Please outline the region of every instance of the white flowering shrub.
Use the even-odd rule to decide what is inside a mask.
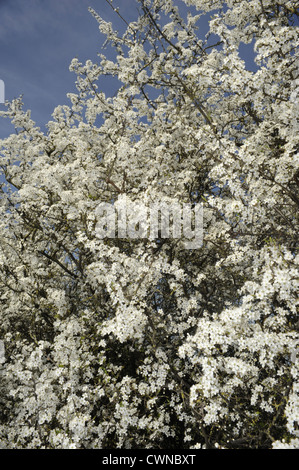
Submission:
[[[296,120],[298,116],[298,3],[294,0],[230,0],[225,2],[202,0],[183,0],[189,11],[187,17],[172,0],[136,0],[141,16],[127,25],[122,35],[91,10],[109,45],[115,48],[114,60],[100,53],[98,63],[73,61],[70,68],[77,76],[77,93],[69,94],[70,106],[57,106],[45,134],[35,125],[20,98],[7,103],[7,111],[0,113],[12,121],[17,132],[1,141],[0,258],[0,337],[5,347],[5,358],[0,365],[0,447],[15,448],[150,448],[154,449],[203,448],[299,448],[298,368],[298,235],[299,137]],[[204,203],[204,238],[202,247],[188,250],[179,238],[100,238],[96,236],[96,211],[100,202],[114,203],[124,193],[137,203],[152,202]],[[113,98],[101,92],[101,76],[117,77],[121,85]],[[251,44],[255,52],[255,71],[250,70],[240,55],[241,43]],[[209,24],[209,34],[203,38],[196,29],[203,16]]]

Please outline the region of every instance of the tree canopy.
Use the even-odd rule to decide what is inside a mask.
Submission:
[[[73,60],[69,69],[76,74],[77,93],[69,93],[70,106],[57,106],[45,133],[32,121],[29,111],[25,111],[22,97],[6,103],[8,109],[0,115],[9,118],[17,131],[1,141],[0,164],[2,179],[0,197],[0,334],[5,346],[5,361],[0,366],[0,445],[10,448],[128,448],[137,449],[248,448],[299,448],[298,367],[298,236],[299,175],[298,90],[298,3],[294,0],[184,0],[186,15],[175,0],[136,0],[140,16],[129,24],[123,13],[109,2],[126,29],[120,34],[94,10],[89,10],[115,52],[113,57],[99,53],[98,62]],[[151,203],[203,206],[203,243],[199,248],[187,249],[183,238],[165,237],[97,237],[97,209],[102,202],[114,206],[125,195],[137,209]],[[121,86],[112,98],[101,91],[102,76],[116,76]],[[253,44],[256,69],[250,71],[240,53],[240,44]],[[205,38],[196,27],[204,17],[210,26]]]

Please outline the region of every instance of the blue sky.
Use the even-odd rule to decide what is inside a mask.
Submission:
[[[70,103],[65,94],[75,91],[75,74],[69,71],[70,62],[74,57],[78,57],[79,61],[84,62],[88,59],[96,61],[98,52],[103,52],[101,48],[105,38],[99,31],[97,22],[88,11],[89,6],[95,9],[99,15],[108,21],[112,21],[116,29],[123,28],[118,17],[104,0],[0,0],[0,78],[5,82],[5,99],[10,100],[23,94],[24,108],[31,110],[31,118],[45,131],[45,125],[50,119],[55,106]],[[120,7],[120,11],[128,21],[132,21],[137,15],[137,0],[115,0],[115,5]],[[7,119],[0,118],[0,140],[15,131]],[[107,80],[103,80],[100,86],[105,93],[112,94],[116,91],[115,82]],[[252,59],[252,54],[247,49],[248,59]],[[4,105],[0,103],[0,110],[6,109]],[[182,5],[181,0],[177,0],[178,4]]]

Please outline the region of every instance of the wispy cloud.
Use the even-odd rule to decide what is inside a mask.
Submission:
[[[1,16],[0,23],[0,38],[5,40],[5,38],[13,34],[19,36],[28,35],[35,36],[39,35],[41,30],[45,28],[55,29],[56,27],[60,27],[62,23],[67,30],[70,24],[66,19],[66,15],[75,16],[84,5],[87,10],[89,4],[88,0],[53,0],[49,1],[39,0],[8,0],[0,2],[0,12]]]

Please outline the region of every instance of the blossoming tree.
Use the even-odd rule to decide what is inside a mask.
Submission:
[[[7,103],[7,111],[0,113],[12,121],[17,132],[1,141],[0,304],[0,336],[5,346],[5,362],[0,363],[0,445],[10,448],[249,448],[298,448],[298,342],[298,195],[299,177],[298,154],[298,3],[294,0],[183,0],[189,12],[180,11],[175,0],[136,0],[140,14],[135,22],[127,23],[120,10],[114,9],[126,27],[122,36],[93,10],[89,10],[115,52],[114,60],[100,53],[98,63],[72,61],[70,68],[77,75],[77,93],[69,94],[70,106],[57,106],[45,134],[35,125],[20,98]],[[203,204],[203,246],[188,250],[180,238],[97,237],[97,207],[104,202],[113,204],[123,194],[137,205],[146,202]],[[250,72],[238,50],[241,43],[253,43],[256,69]],[[121,85],[113,98],[101,92],[101,76],[117,77]],[[204,15],[209,23],[209,34],[203,38],[195,27]]]

